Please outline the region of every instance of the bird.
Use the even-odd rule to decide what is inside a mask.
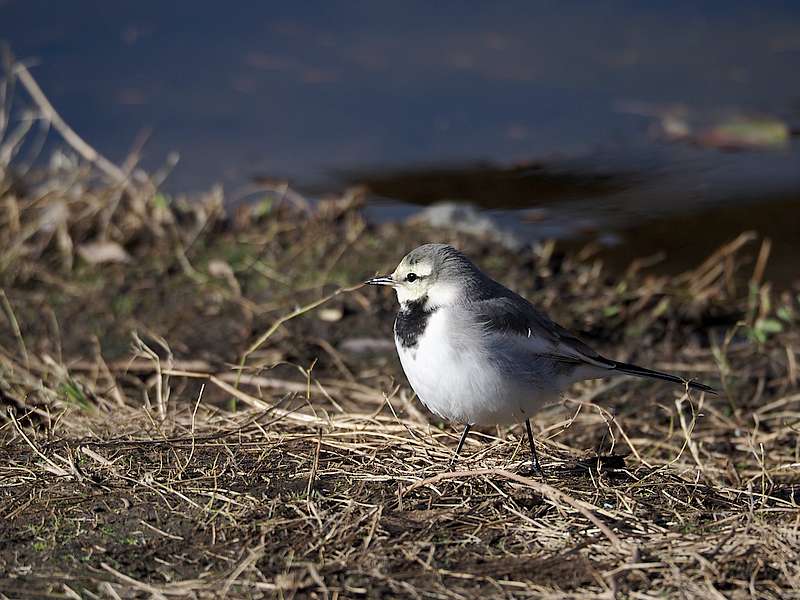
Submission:
[[[464,254],[449,244],[429,243],[418,247],[407,254],[391,274],[371,277],[364,284],[392,287],[400,306],[393,327],[396,347],[404,373],[417,396],[427,409],[444,420],[464,425],[451,465],[459,456],[471,428],[477,425],[505,425],[525,423],[530,450],[530,470],[542,475],[531,426],[531,419],[540,408],[558,399],[569,386],[578,381],[622,375],[656,379],[684,385],[690,389],[716,394],[712,387],[671,374],[609,359],[599,354],[575,335],[553,321],[524,298],[486,275]]]

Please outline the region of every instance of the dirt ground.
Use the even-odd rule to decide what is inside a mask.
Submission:
[[[46,195],[8,186],[0,198],[0,404],[0,595],[9,598],[306,598],[406,597],[419,598],[800,597],[800,400],[797,365],[800,344],[798,287],[777,293],[762,279],[770,245],[745,233],[679,277],[656,276],[638,259],[622,272],[608,273],[590,248],[565,254],[553,243],[512,253],[478,238],[419,226],[365,223],[356,189],[311,208],[283,197],[228,210],[217,194],[190,205],[154,194],[143,200],[100,187]],[[581,383],[535,419],[537,442],[545,477],[525,475],[527,447],[521,428],[483,428],[471,437],[458,464],[448,467],[459,430],[435,419],[412,397],[390,342],[395,300],[387,291],[357,286],[365,277],[391,268],[408,250],[425,241],[452,241],[485,269],[611,357],[680,373],[719,388],[717,398],[658,382],[625,379]]]

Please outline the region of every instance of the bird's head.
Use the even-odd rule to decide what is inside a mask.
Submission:
[[[394,287],[401,306],[411,302],[423,302],[426,309],[450,305],[465,301],[468,297],[470,289],[482,275],[468,258],[451,246],[443,244],[426,244],[415,249],[405,256],[391,274],[371,278],[365,283],[373,285],[384,285]]]

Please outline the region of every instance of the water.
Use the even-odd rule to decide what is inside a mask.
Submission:
[[[714,212],[749,207],[751,225],[785,240],[775,246],[778,256],[800,251],[800,235],[782,231],[800,216],[800,157],[795,140],[778,149],[734,153],[665,140],[652,133],[667,107],[684,106],[689,124],[700,132],[737,114],[769,115],[795,128],[800,120],[800,3],[739,1],[650,3],[514,2],[500,5],[453,3],[233,3],[223,6],[215,2],[124,2],[0,0],[0,35],[20,58],[37,60],[32,72],[65,119],[89,142],[114,161],[122,161],[141,132],[150,131],[142,164],[153,170],[174,150],[182,157],[166,184],[171,191],[200,191],[219,181],[232,193],[257,177],[286,177],[308,192],[338,189],[349,182],[370,181],[380,216],[408,213],[413,206],[446,198],[474,202],[513,222],[528,236],[585,237],[592,234],[622,244],[645,226],[701,213],[708,222],[708,238],[724,240],[739,232],[721,229]],[[781,232],[755,208],[769,203],[781,206]],[[532,223],[520,218],[520,208],[540,207]]]

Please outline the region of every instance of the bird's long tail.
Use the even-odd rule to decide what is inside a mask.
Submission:
[[[714,395],[718,395],[718,392],[712,387],[693,381],[689,381],[675,375],[645,368],[635,365],[627,363],[613,361],[613,368],[619,372],[638,377],[659,379],[679,384],[686,385],[691,389],[702,391]]]

